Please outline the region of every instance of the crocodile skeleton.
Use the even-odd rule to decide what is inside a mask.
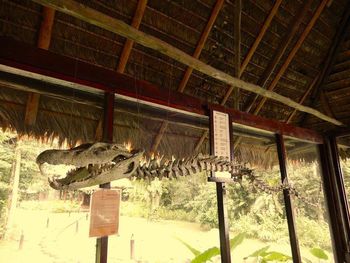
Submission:
[[[152,158],[146,161],[143,157],[143,151],[129,150],[123,144],[100,143],[84,144],[68,150],[47,150],[43,152],[37,157],[36,161],[42,174],[47,175],[47,164],[52,165],[58,165],[62,164],[75,166],[75,168],[67,173],[65,178],[54,177],[49,179],[50,186],[55,189],[60,190],[73,190],[102,184],[124,178],[149,179],[160,178],[169,178],[169,179],[196,174],[203,171],[212,172],[229,172],[233,182],[240,182],[244,177],[260,190],[270,193],[279,192],[285,189],[289,190],[290,194],[298,195],[296,191],[286,183],[281,184],[275,187],[266,184],[254,175],[254,171],[244,166],[220,157],[199,155],[190,158],[175,160],[177,159],[167,160],[164,158]]]

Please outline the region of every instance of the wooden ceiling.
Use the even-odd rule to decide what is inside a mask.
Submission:
[[[81,3],[114,18],[119,19],[139,30],[166,42],[197,59],[226,73],[280,94],[304,105],[313,107],[347,125],[350,121],[349,90],[350,54],[349,3],[345,0],[257,0],[192,0],[137,0],[102,1],[86,0]],[[323,131],[337,128],[317,118],[297,111],[292,108],[243,90],[239,91],[235,88],[197,71],[153,50],[144,47],[120,36],[68,15],[40,5],[28,0],[0,0],[0,35],[67,56],[151,82],[165,89],[176,90],[202,99],[209,102],[223,105],[266,117]],[[28,98],[25,119],[27,124],[35,123],[40,96],[32,92]],[[153,147],[155,151],[168,124],[164,122],[160,127]],[[204,132],[201,141],[207,136]]]

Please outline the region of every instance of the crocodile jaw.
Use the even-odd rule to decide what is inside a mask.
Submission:
[[[142,151],[136,151],[130,152],[125,146],[118,144],[99,143],[89,144],[84,144],[69,150],[48,150],[41,153],[36,160],[40,170],[43,175],[47,175],[47,165],[53,166],[62,164],[74,166],[76,169],[68,172],[65,178],[57,178],[49,179],[50,186],[55,189],[59,190],[66,189],[77,189],[106,183],[118,179],[130,177],[135,171],[142,157],[143,153]]]
[[[104,184],[112,181],[131,177],[134,172],[138,166],[140,161],[143,156],[143,152],[137,152],[130,157],[124,160],[119,161],[109,167],[91,174],[86,167],[80,168],[77,176],[68,176],[64,178],[58,179],[48,179],[51,187],[57,190],[74,190],[87,187]],[[79,178],[76,180],[74,179]]]

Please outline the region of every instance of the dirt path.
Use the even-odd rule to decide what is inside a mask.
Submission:
[[[0,243],[0,261],[18,263],[30,262],[57,263],[95,263],[95,247],[96,239],[88,237],[89,222],[85,213],[60,213],[50,214],[46,212],[18,209],[16,217],[16,226],[11,235],[9,240]],[[135,242],[135,255],[137,262],[150,263],[172,262],[176,263],[189,262],[192,257],[191,252],[176,238],[180,238],[199,250],[203,251],[213,246],[219,246],[219,237],[217,228],[207,231],[201,230],[198,224],[175,221],[164,221],[150,222],[145,219],[125,217],[120,218],[120,228],[119,235],[109,237],[108,262],[136,262],[130,260],[130,239],[133,234]],[[232,262],[245,262],[243,258],[260,248],[268,244],[255,240],[245,240],[232,254]],[[272,244],[270,248],[290,255],[289,244]],[[19,238],[22,229],[24,233],[23,250],[18,250]],[[45,226],[49,217],[49,227]]]

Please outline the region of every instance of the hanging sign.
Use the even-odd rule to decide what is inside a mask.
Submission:
[[[93,193],[91,197],[90,216],[90,224],[89,237],[99,237],[111,235],[118,233],[119,225],[119,218],[120,204],[121,194],[119,190],[102,189]]]
[[[231,160],[231,153],[230,130],[230,119],[228,114],[214,110],[212,112],[212,138],[213,142],[212,147],[213,147],[212,152],[215,156],[228,158],[226,159]],[[215,177],[222,177],[229,178],[231,177],[230,173],[226,172],[215,172]]]

